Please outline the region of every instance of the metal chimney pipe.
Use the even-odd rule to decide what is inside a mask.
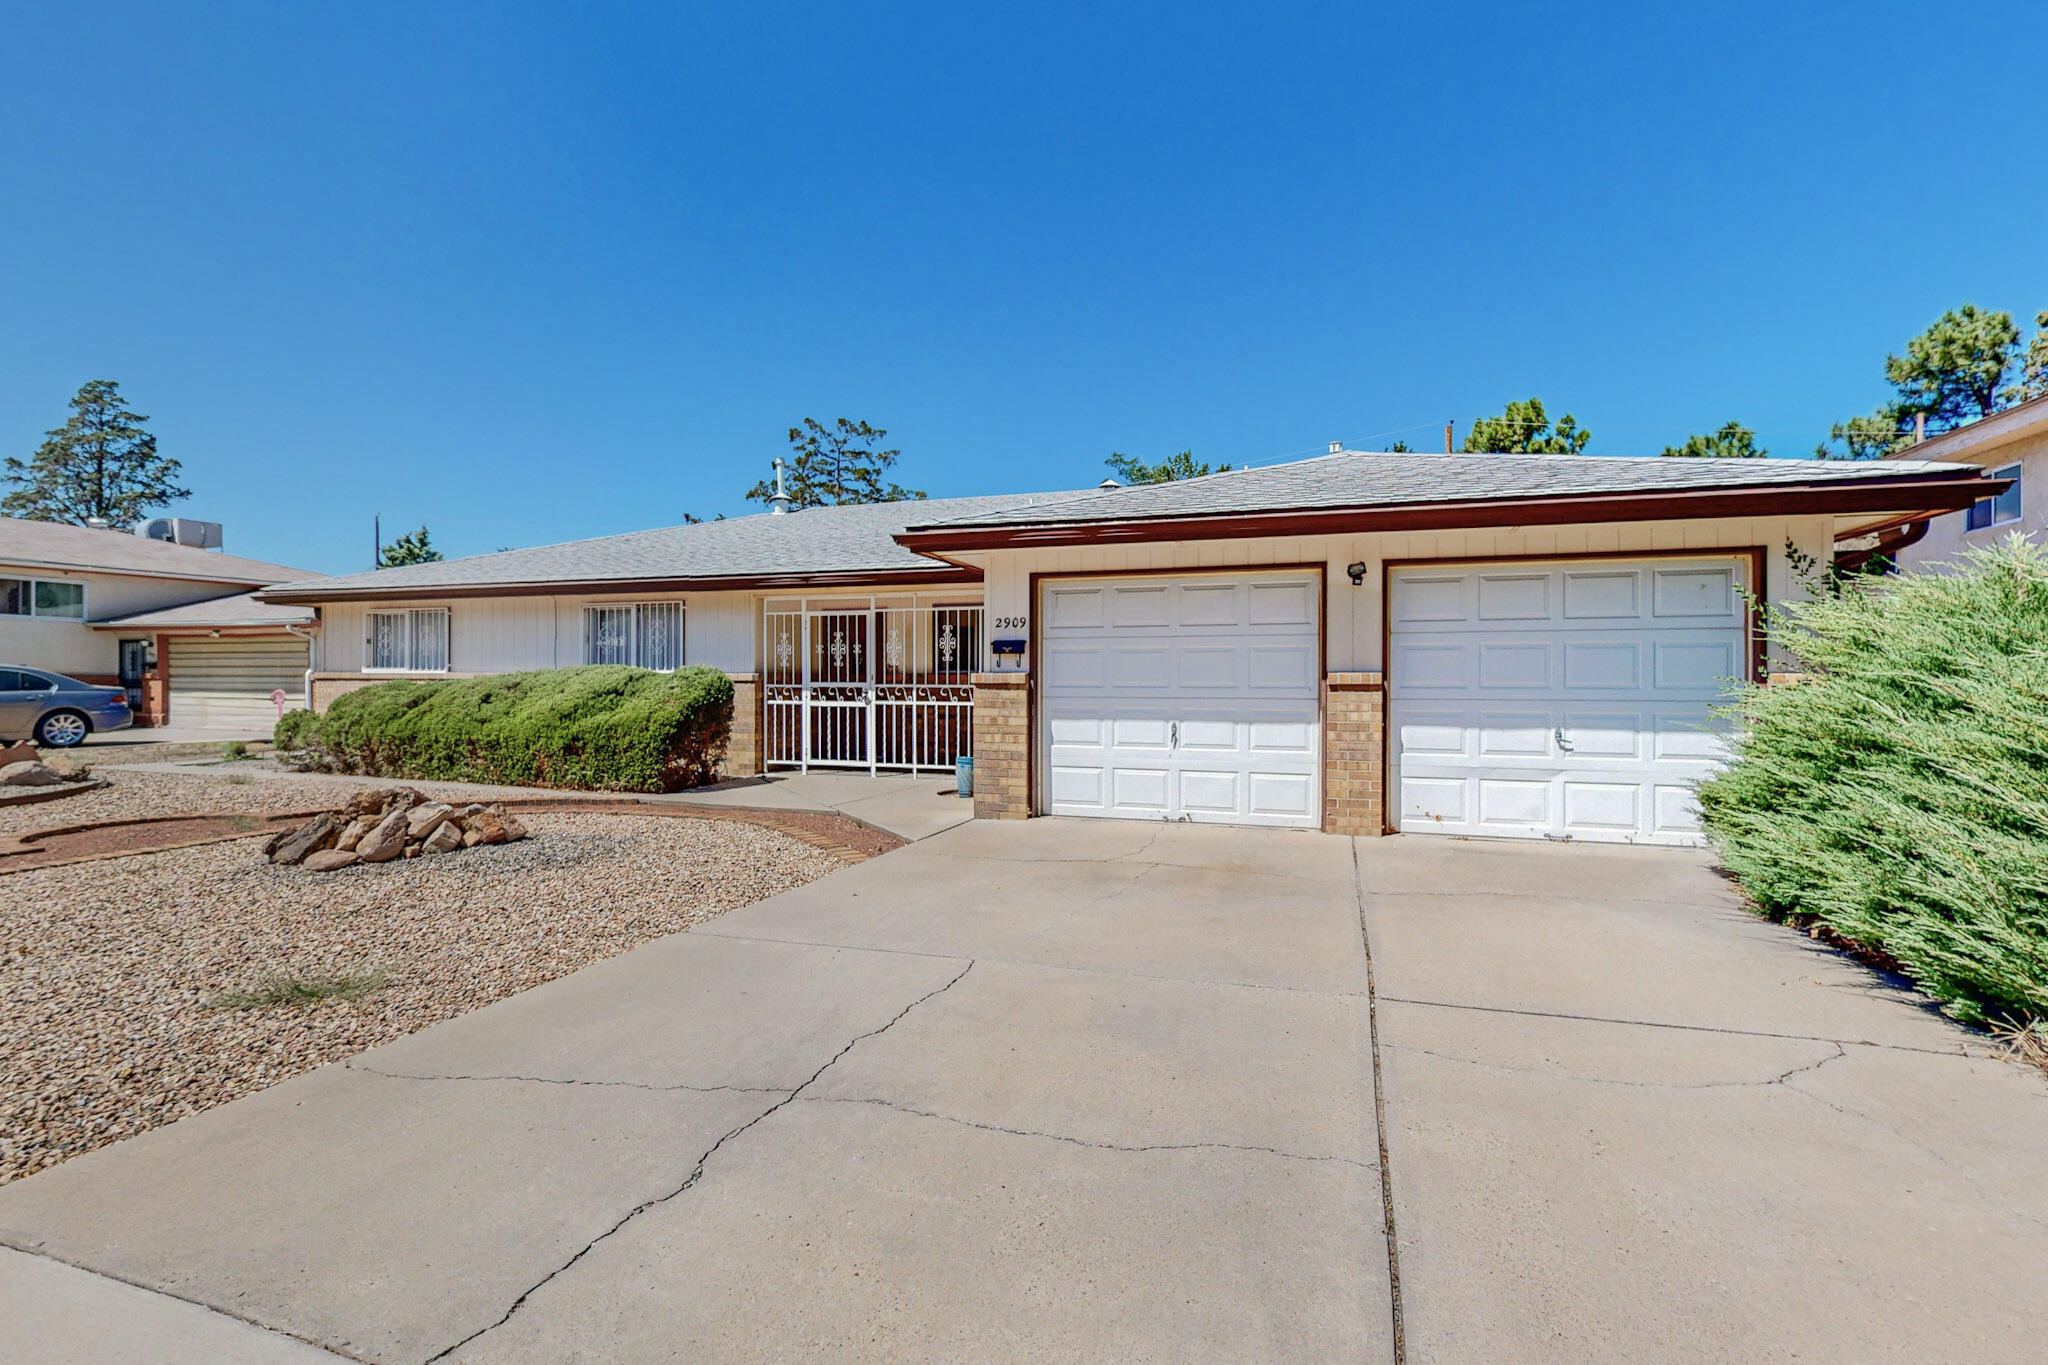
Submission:
[[[778,457],[773,460],[774,480],[774,490],[769,501],[771,515],[780,515],[788,512],[790,499],[785,490],[783,479],[783,460]]]

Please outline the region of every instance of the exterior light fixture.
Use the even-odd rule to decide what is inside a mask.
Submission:
[[[1366,563],[1361,561],[1347,565],[1346,571],[1354,586],[1362,586],[1368,567]]]

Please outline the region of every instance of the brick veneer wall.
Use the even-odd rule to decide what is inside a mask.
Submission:
[[[733,715],[728,746],[722,770],[726,777],[751,777],[764,771],[764,731],[763,716],[764,690],[759,673],[729,673],[734,687]]]
[[[1028,783],[1030,740],[1028,714],[1028,673],[976,673],[973,702],[974,814],[977,819],[1021,819],[1030,817]]]
[[[1324,684],[1323,758],[1324,766],[1324,830],[1331,833],[1378,836],[1385,832],[1385,694],[1381,673],[1329,673]]]

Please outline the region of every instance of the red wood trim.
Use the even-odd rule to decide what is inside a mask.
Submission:
[[[898,533],[897,542],[920,553],[1091,544],[1523,526],[1912,510],[1919,515],[1959,509],[1996,492],[1997,481],[1976,475],[1965,478],[1948,475],[1755,489],[1717,489],[1655,494],[1614,494],[1405,504],[1383,507],[1308,509],[1088,523],[926,528]]]
[[[535,582],[407,588],[363,588],[340,590],[307,587],[276,595],[257,593],[259,600],[286,603],[465,599],[482,597],[571,596],[599,597],[660,592],[680,593],[722,591],[778,591],[788,589],[826,589],[858,592],[873,587],[895,587],[926,584],[951,585],[982,582],[980,569],[936,566],[929,569],[910,569],[878,573],[831,573]]]

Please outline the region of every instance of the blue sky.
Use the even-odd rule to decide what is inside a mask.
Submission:
[[[1777,453],[1806,453],[1834,421],[1884,398],[1881,359],[1949,305],[2048,309],[2048,155],[2039,124],[2048,7],[1980,5],[1083,5],[14,5],[0,36],[0,450],[27,456],[84,379],[117,378],[196,490],[181,512],[226,521],[229,550],[329,572],[366,568],[373,512],[390,532],[425,523],[452,555],[735,514],[798,418],[861,417],[890,430],[902,481],[936,496],[1094,484],[1110,450],[1255,463],[1402,436],[1418,447],[1530,393],[1578,416],[1601,454],[1645,453],[1735,418]]]

